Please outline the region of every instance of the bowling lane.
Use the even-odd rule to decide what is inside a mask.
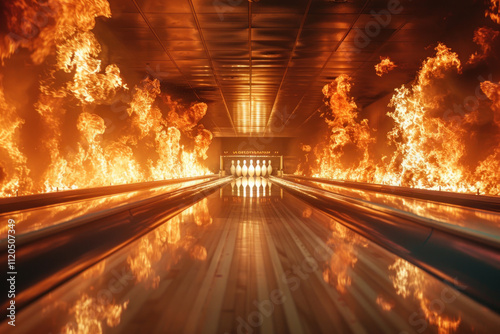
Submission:
[[[488,235],[495,236],[500,236],[500,212],[489,211],[449,204],[415,198],[406,197],[366,190],[361,190],[329,184],[323,182],[307,181],[299,179],[293,179],[300,183],[313,186],[340,195],[354,198],[411,213],[418,216],[427,218],[441,223],[453,225],[461,228],[466,231],[477,232]]]
[[[446,285],[418,268],[381,248],[288,194],[275,184],[269,184],[267,180],[253,178],[237,186],[237,181],[199,202],[143,237],[110,256],[19,312],[16,319],[16,333],[65,333],[78,332],[111,333],[406,333],[488,333],[493,328],[500,328],[500,316],[460,293],[468,287]],[[0,328],[0,332],[6,332],[5,321]]]
[[[0,220],[14,219],[16,222],[16,234],[18,235],[47,227],[52,226],[89,214],[141,200],[183,188],[198,184],[209,179],[201,179],[186,182],[176,183],[158,187],[133,191],[102,197],[80,200],[62,204],[39,207],[33,209],[8,212],[0,215]],[[7,225],[0,227],[0,239],[6,238],[8,227]]]

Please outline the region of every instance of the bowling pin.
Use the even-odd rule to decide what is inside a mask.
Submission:
[[[242,174],[242,169],[240,165],[240,161],[238,159],[237,164],[236,170],[236,174],[239,178]]]
[[[260,177],[261,173],[260,161],[258,160],[257,159],[255,170],[255,175],[258,177]]]
[[[268,163],[267,172],[268,170],[268,175],[271,176],[273,169],[271,165],[271,160],[269,160]]]
[[[264,159],[262,165],[261,170],[261,174],[264,178],[266,176],[267,172],[267,167],[265,165],[265,161]]]
[[[248,172],[249,176],[253,177],[255,173],[255,169],[253,165],[253,160],[250,160],[250,165],[248,169]]]
[[[244,160],[243,163],[242,172],[242,176],[246,178],[246,177],[248,173],[248,167],[246,165],[246,160]]]
[[[234,160],[232,160],[230,170],[232,176],[235,176],[236,170],[236,168],[234,164]]]

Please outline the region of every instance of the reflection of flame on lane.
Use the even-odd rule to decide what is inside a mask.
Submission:
[[[387,73],[397,67],[397,65],[395,65],[393,61],[391,61],[389,57],[380,57],[381,61],[377,64],[375,66],[376,74],[381,77],[382,75]]]
[[[197,239],[187,233],[187,229],[181,229],[181,225],[191,221],[192,228],[199,229],[212,223],[212,219],[208,210],[208,202],[204,200],[197,203],[187,210],[169,220],[147,235],[138,240],[132,252],[127,258],[127,263],[137,283],[144,283],[147,288],[158,288],[160,281],[160,276],[156,269],[162,260],[161,271],[168,270],[178,263],[185,254],[197,261],[205,261],[207,257],[207,251],[205,247],[197,243]],[[110,327],[116,327],[120,322],[122,312],[126,309],[129,302],[119,304],[98,298],[91,297],[87,293],[83,293],[70,310],[70,315],[74,315],[76,321],[67,323],[62,330],[63,333],[102,333],[104,321]],[[88,278],[97,277],[104,272],[106,263],[103,261],[86,272],[83,277]],[[200,222],[196,221],[197,217],[202,217]]]
[[[62,329],[62,333],[69,334],[76,334],[91,333],[98,334],[103,333],[103,321],[110,327],[115,327],[119,325],[122,312],[127,308],[128,300],[122,304],[108,303],[104,303],[94,298],[90,297],[86,294],[83,294],[79,300],[75,304],[69,313],[75,314],[76,328],[74,323],[71,322]]]
[[[202,200],[198,202],[192,207],[193,209],[195,221],[198,226],[204,226],[212,224],[212,220],[213,221],[208,208],[208,200],[206,197]]]
[[[367,243],[365,239],[346,227],[332,220],[331,223],[332,235],[327,243],[333,249],[333,253],[327,267],[323,272],[323,279],[335,287],[338,292],[342,293],[346,292],[346,288],[350,286],[352,282],[348,272],[349,267],[354,267],[357,261],[357,247],[366,247]]]
[[[389,311],[393,309],[395,305],[394,301],[390,301],[386,300],[387,299],[380,295],[376,297],[376,304],[380,306],[382,310],[387,311]]]
[[[33,104],[40,117],[43,128],[40,138],[43,148],[47,151],[48,161],[46,165],[37,165],[37,170],[42,170],[31,183],[27,164],[37,164],[20,147],[19,137],[24,122],[19,111],[10,106],[4,95],[4,88],[0,88],[0,112],[4,122],[1,130],[2,148],[0,152],[0,196],[12,196],[19,190],[21,194],[114,184],[207,174],[208,170],[202,164],[213,135],[197,123],[206,115],[207,106],[203,103],[195,103],[187,108],[161,92],[159,81],[146,79],[133,90],[133,96],[128,106],[128,118],[116,121],[109,129],[102,115],[110,109],[117,92],[127,92],[127,86],[123,81],[118,66],[111,64],[104,67],[99,57],[101,46],[92,32],[97,16],[111,17],[109,3],[104,0],[79,0],[71,2],[59,0],[50,0],[43,4],[30,0],[9,2],[6,7],[7,24],[12,34],[0,39],[0,56],[3,62],[14,55],[16,48],[24,48],[28,50],[35,65],[41,65],[49,56],[56,54],[55,63],[44,71],[39,87],[41,93],[37,102]],[[82,136],[76,143],[63,142],[63,138],[75,138],[65,134],[72,129],[70,113],[78,113],[76,128]],[[37,20],[40,13],[49,18],[41,27]],[[112,129],[119,127],[129,134],[121,137]],[[168,110],[161,110],[159,100],[164,100]],[[19,39],[11,39],[17,32]]]
[[[156,229],[151,233],[141,238],[137,246],[127,260],[132,272],[135,277],[137,283],[145,282],[147,287],[158,288],[160,281],[160,276],[155,269],[155,264],[161,261],[166,261],[166,265],[162,265],[162,270],[168,270],[177,263],[183,256],[186,252],[192,259],[203,261],[207,260],[207,251],[204,246],[197,244],[197,239],[190,235],[186,229],[181,229],[181,224],[183,227],[189,222],[194,222],[196,228],[207,226],[212,223],[212,218],[208,209],[207,200],[208,199],[204,198],[185,211],[169,220]]]
[[[443,308],[438,309],[433,306],[433,300],[430,296],[432,293],[432,282],[426,278],[422,270],[402,259],[397,259],[394,264],[390,265],[389,270],[393,272],[390,276],[397,294],[405,298],[411,297],[418,301],[423,314],[430,324],[438,328],[439,333],[444,334],[450,333],[457,329],[462,320],[460,316],[454,319],[442,314],[444,310]],[[443,295],[439,292],[438,296]]]

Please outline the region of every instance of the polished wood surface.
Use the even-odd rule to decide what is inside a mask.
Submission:
[[[472,331],[486,333],[492,328],[500,328],[500,316],[460,293],[462,286],[447,286],[423,271],[374,244],[273,185],[263,193],[263,187],[239,189],[233,184],[204,199],[135,242],[117,252],[20,312],[17,319],[16,333],[67,333],[71,332],[106,333],[433,333],[468,333]],[[4,334],[5,322],[0,329]]]

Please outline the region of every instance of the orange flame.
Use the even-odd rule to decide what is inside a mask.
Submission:
[[[88,187],[208,174],[208,169],[202,165],[212,138],[212,133],[197,123],[206,115],[207,107],[206,103],[196,103],[186,107],[161,92],[159,80],[146,79],[134,89],[131,101],[126,109],[129,117],[121,122],[117,121],[110,127],[100,110],[109,109],[112,101],[118,92],[126,93],[128,89],[121,76],[120,69],[114,63],[103,67],[99,57],[101,47],[92,31],[97,16],[111,17],[109,3],[105,0],[79,0],[70,2],[61,0],[50,0],[42,4],[33,0],[13,1],[7,5],[8,27],[12,33],[5,37],[0,44],[0,57],[2,64],[20,48],[26,48],[30,53],[32,62],[36,65],[44,63],[48,56],[55,55],[55,64],[47,69],[39,84],[40,96],[34,106],[41,120],[43,130],[39,137],[48,161],[45,165],[38,165],[35,158],[23,152],[20,136],[24,122],[19,112],[5,95],[4,90],[0,85],[0,113],[4,121],[0,133],[3,145],[0,151],[0,196],[14,196],[19,190],[22,195],[39,192]],[[77,129],[81,138],[65,135],[69,128]],[[37,177],[31,180],[29,165],[37,165]],[[163,110],[157,105],[160,99],[166,100],[169,110]],[[77,113],[76,124],[68,124],[73,114]],[[38,19],[41,12],[47,20],[42,24]],[[121,126],[121,136],[111,131]],[[64,138],[77,138],[77,143],[70,143]]]
[[[463,120],[447,119],[443,115],[443,108],[454,93],[446,81],[451,77],[461,76],[462,66],[457,54],[441,43],[436,46],[436,54],[424,61],[413,83],[396,89],[389,105],[394,110],[387,114],[394,122],[394,127],[388,133],[388,142],[394,151],[377,162],[370,156],[368,149],[374,141],[367,120],[357,121],[356,105],[349,93],[350,87],[349,78],[345,75],[338,78],[323,89],[330,111],[324,114],[329,130],[328,143],[317,145],[313,150],[316,155],[317,166],[308,163],[308,157],[300,163],[296,173],[300,174],[306,172],[310,166],[312,176],[410,187],[459,192],[473,192],[477,190],[490,195],[500,195],[500,181],[498,173],[500,169],[500,144],[484,148],[487,157],[478,161],[473,165],[465,161],[469,153],[467,142],[470,137],[470,127],[478,123],[480,109],[476,108],[464,116]],[[482,117],[488,117],[487,113],[492,111],[496,133],[500,133],[500,85],[485,80],[481,85],[481,89],[492,102],[490,111],[483,111]],[[490,50],[485,45],[483,54]],[[479,29],[481,33],[494,35]]]
[[[369,153],[369,144],[373,142],[368,125],[368,121],[364,119],[358,122],[357,106],[350,94],[351,84],[349,75],[341,75],[335,79],[332,83],[324,86],[323,91],[329,111],[322,114],[330,129],[330,133],[327,144],[322,148],[316,148],[321,153],[317,159],[318,169],[314,171],[315,176],[326,177],[330,177],[342,179],[367,179],[370,172],[370,167],[372,164]],[[354,164],[350,164],[350,157],[345,154],[346,147],[355,152],[361,156],[358,163]]]
[[[376,64],[375,66],[376,74],[381,77],[382,75],[387,73],[397,67],[397,65],[395,65],[393,61],[391,61],[389,57],[380,57],[381,60],[380,63]]]
[[[470,56],[468,63],[475,63],[485,59],[489,56],[492,50],[492,46],[493,42],[498,36],[500,32],[494,30],[488,27],[481,27],[474,32],[474,36],[473,41],[481,47],[481,53],[476,52]]]
[[[499,24],[500,24],[500,0],[489,0],[489,7],[485,12],[485,17],[490,17],[490,19]]]

